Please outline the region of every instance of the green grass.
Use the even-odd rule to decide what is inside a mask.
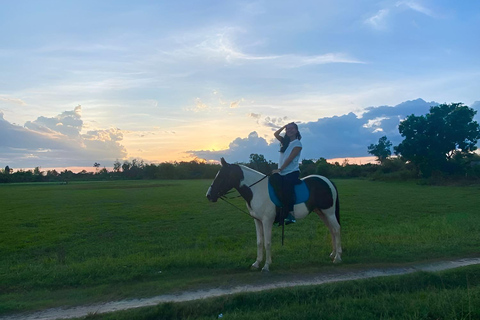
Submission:
[[[421,272],[409,275],[388,277],[329,284],[267,291],[258,293],[238,294],[216,298],[179,303],[165,303],[158,306],[105,314],[90,315],[85,319],[94,320],[120,320],[135,319],[139,320],[156,319],[168,320],[179,319],[216,319],[221,313],[224,319],[337,319],[341,320],[382,319],[480,319],[480,265],[463,268],[434,274]]]
[[[192,180],[188,181],[130,181],[57,184],[0,185],[0,314],[53,307],[148,296],[198,288],[236,283],[253,283],[262,279],[263,274],[248,270],[256,255],[255,227],[252,219],[225,203],[209,203],[204,196],[211,181]],[[470,256],[478,256],[480,239],[480,215],[478,211],[479,186],[461,187],[442,187],[422,186],[411,183],[389,183],[358,180],[336,180],[340,194],[342,231],[344,252],[342,265],[333,266],[328,257],[331,250],[329,232],[314,214],[286,228],[285,246],[281,247],[281,230],[275,228],[273,238],[273,264],[270,270],[278,274],[322,272],[334,268],[345,269]],[[244,206],[240,198],[234,203]]]

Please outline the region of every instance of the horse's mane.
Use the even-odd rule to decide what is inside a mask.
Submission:
[[[266,175],[262,173],[251,168],[244,165],[239,165],[239,166],[247,171],[249,171],[256,174],[263,176],[264,176]]]

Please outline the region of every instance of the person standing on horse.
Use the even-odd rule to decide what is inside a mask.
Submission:
[[[283,210],[289,213],[285,219],[285,223],[287,224],[296,222],[293,213],[294,204],[295,200],[294,187],[298,182],[300,173],[299,166],[299,162],[302,148],[301,137],[298,127],[293,121],[277,130],[273,135],[281,142],[280,157],[278,167],[278,169],[273,170],[272,174],[279,174],[281,178],[281,186],[283,197],[281,200],[283,207]],[[283,137],[281,133],[285,128],[285,134]]]

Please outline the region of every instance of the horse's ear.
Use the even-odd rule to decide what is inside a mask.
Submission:
[[[221,161],[221,165],[224,166],[228,165],[228,164],[222,156]]]

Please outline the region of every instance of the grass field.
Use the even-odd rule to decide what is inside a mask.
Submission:
[[[211,286],[244,282],[253,283],[264,275],[248,270],[256,255],[254,220],[225,203],[209,203],[204,196],[211,181],[191,180],[187,181],[130,181],[74,183],[66,185],[48,184],[32,184],[0,185],[0,307],[0,314],[62,306],[155,295]],[[389,265],[448,258],[478,256],[480,239],[479,186],[461,187],[442,187],[422,186],[411,183],[388,183],[359,180],[336,180],[340,195],[344,255],[342,265],[333,266],[328,257],[331,248],[328,231],[314,214],[286,229],[285,246],[281,246],[280,229],[274,231],[272,272],[283,274],[327,271],[333,268],[348,269],[360,267]],[[243,205],[239,198],[235,203]]]

